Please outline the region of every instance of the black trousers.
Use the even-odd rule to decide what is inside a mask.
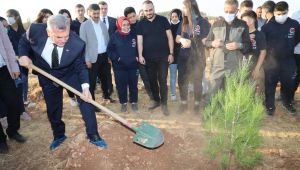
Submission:
[[[44,78],[43,82],[48,81],[50,82],[43,84],[42,86],[42,90],[44,95],[45,103],[46,101],[47,113],[48,119],[51,124],[54,139],[57,139],[61,137],[65,134],[65,124],[62,119],[63,105],[63,88],[60,86],[56,85],[50,80],[44,80],[47,78],[40,76],[39,77],[40,81]],[[87,135],[93,135],[98,134],[97,122],[95,112],[95,108],[92,104],[82,101],[80,97],[77,97],[77,101],[78,101],[83,120],[84,120],[86,128],[86,131]],[[81,92],[82,91],[80,86],[79,83],[75,83],[71,85],[71,86]],[[65,83],[69,84],[68,82]]]
[[[151,91],[149,79],[146,69],[146,66],[145,65],[139,64],[139,72],[144,85],[146,91],[151,101],[152,99],[153,101],[153,96]]]
[[[294,57],[295,55],[295,59],[297,67],[297,75],[295,79],[295,87],[293,97],[294,98],[295,93],[300,83],[300,54],[295,54]]]
[[[194,85],[194,100],[200,102],[202,97],[202,91],[203,87],[202,86],[202,82],[203,74],[205,66],[205,61],[203,58],[199,58],[196,60],[191,60],[190,57],[186,56],[179,56],[177,63],[178,63],[178,82],[179,90],[181,101],[187,101],[188,91],[188,85],[191,81]]]
[[[103,93],[104,98],[107,99],[110,97],[110,93],[108,84],[109,76],[111,76],[111,72],[110,67],[108,62],[108,58],[107,53],[102,53],[104,54],[99,54],[96,62],[94,63],[92,63],[92,68],[90,69],[89,70],[90,90],[92,97],[95,101],[95,92],[97,76],[99,78],[101,82],[101,86]]]
[[[108,89],[108,93],[110,97],[113,92],[112,76],[112,73],[111,73],[113,69],[112,70],[112,66],[111,63],[108,63],[108,71],[109,69],[107,76],[107,82],[106,82]]]
[[[8,127],[6,130],[7,135],[11,136],[13,135],[19,130],[20,126],[20,118],[21,108],[19,107],[19,103],[21,103],[19,95],[13,79],[12,79],[6,66],[0,68],[0,99],[3,103],[7,111],[7,115]],[[4,142],[6,140],[6,136],[3,131],[1,124],[0,125],[0,142]]]
[[[295,87],[296,69],[296,64],[294,58],[290,59],[288,59],[284,61],[278,62],[277,66],[271,68],[265,67],[265,87],[266,107],[269,108],[275,108],[275,97],[276,87],[279,80],[281,84],[281,90],[282,102],[285,104],[290,104],[292,100],[294,92]],[[267,66],[268,64],[266,61],[265,65]]]
[[[154,101],[158,102],[164,105],[167,105],[168,91],[167,82],[168,70],[169,64],[166,59],[162,59],[158,58],[159,59],[146,59],[146,70],[148,75],[150,86]]]

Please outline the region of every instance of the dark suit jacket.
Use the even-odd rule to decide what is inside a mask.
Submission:
[[[109,26],[109,28],[108,31],[110,37],[114,32],[115,34],[116,29],[117,31],[116,22],[116,18],[115,18],[108,16]]]
[[[85,64],[84,56],[85,44],[74,32],[70,31],[69,39],[68,40],[64,47],[60,62],[59,67],[55,68],[51,68],[49,64],[43,59],[41,55],[45,46],[48,36],[46,30],[47,24],[32,24],[27,32],[21,37],[19,44],[19,52],[20,56],[28,56],[33,60],[33,64],[68,84],[81,91],[80,84],[89,83],[88,72],[87,68]],[[41,75],[39,75],[39,80],[42,87],[48,84],[53,82]],[[32,48],[34,55],[30,56],[29,53]]]

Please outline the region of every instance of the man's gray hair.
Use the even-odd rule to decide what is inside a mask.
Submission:
[[[65,30],[70,28],[70,24],[69,19],[65,16],[61,14],[56,14],[58,15],[53,15],[49,17],[47,21],[47,25],[48,29],[52,29],[54,28],[60,30]]]
[[[236,5],[236,7],[239,7],[239,3],[238,0],[225,0],[225,4],[232,5]]]

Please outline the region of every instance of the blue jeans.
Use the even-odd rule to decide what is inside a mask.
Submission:
[[[171,64],[170,67],[170,84],[171,94],[172,96],[176,96],[176,88],[177,72],[177,64]]]

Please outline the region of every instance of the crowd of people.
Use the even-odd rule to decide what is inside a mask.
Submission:
[[[68,91],[71,106],[79,106],[86,128],[87,139],[93,144],[99,147],[106,148],[107,144],[99,135],[95,113],[102,111],[88,102],[96,99],[95,88],[99,82],[102,90],[102,98],[112,103],[117,101],[111,97],[114,90],[113,77],[120,104],[120,112],[128,112],[128,102],[133,113],[138,112],[138,81],[140,75],[150,101],[149,111],[160,107],[165,117],[171,114],[168,108],[168,95],[173,102],[180,101],[176,113],[183,113],[188,110],[188,101],[193,99],[193,113],[198,114],[203,106],[210,103],[211,99],[217,91],[224,88],[226,75],[236,71],[242,60],[251,60],[249,78],[256,84],[258,93],[265,95],[266,114],[272,116],[275,112],[275,94],[277,83],[281,82],[280,97],[282,105],[293,116],[296,112],[294,105],[294,96],[300,81],[300,24],[300,10],[295,12],[292,17],[288,17],[289,7],[288,3],[284,1],[277,2],[266,1],[253,12],[253,1],[245,0],[240,3],[236,0],[225,0],[223,16],[210,20],[201,14],[196,0],[184,0],[181,7],[171,10],[169,18],[156,14],[153,2],[149,0],[145,0],[142,4],[142,10],[137,13],[133,7],[125,7],[123,16],[116,18],[108,16],[108,4],[104,1],[87,6],[87,19],[85,7],[79,3],[75,7],[76,17],[73,21],[70,12],[66,9],[59,10],[59,14],[54,15],[50,9],[42,9],[28,29],[24,29],[20,14],[16,9],[7,10],[7,19],[0,17],[0,32],[1,39],[0,48],[0,113],[2,117],[7,117],[7,128],[0,124],[0,153],[8,153],[7,137],[21,143],[26,142],[26,138],[18,132],[20,125],[20,118],[27,120],[31,118],[25,110],[31,102],[27,99],[28,90],[28,70],[33,64],[68,84],[84,94],[81,98]],[[42,75],[33,71],[37,75],[44,97],[47,109],[47,114],[53,133],[53,140],[50,145],[50,149],[54,150],[67,139],[65,132],[65,125],[62,120],[63,104],[63,88]],[[205,78],[206,59],[210,60],[209,79]],[[168,92],[168,72],[170,76],[170,92]],[[179,97],[177,97],[177,76]],[[21,57],[16,62],[16,56]]]

